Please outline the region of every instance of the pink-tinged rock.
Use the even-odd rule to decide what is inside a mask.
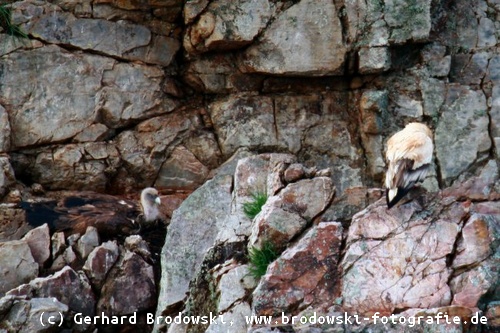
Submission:
[[[459,241],[456,251],[456,255],[453,261],[453,268],[457,269],[464,266],[477,264],[488,257],[492,252],[491,245],[494,241],[493,228],[493,224],[498,222],[491,216],[473,214],[467,221],[462,230],[462,237]]]
[[[116,243],[112,241],[108,241],[95,248],[89,255],[83,267],[83,271],[84,271],[94,287],[101,288],[104,281],[110,269],[112,268],[119,256],[119,249]]]
[[[50,250],[51,243],[48,225],[45,224],[28,232],[23,238],[27,243],[36,262],[42,267],[49,258],[51,253],[51,248]]]
[[[138,255],[127,251],[119,260],[113,269],[109,272],[108,277],[101,290],[101,295],[97,305],[98,313],[103,312],[108,315],[121,315],[132,314],[138,311],[151,310],[156,303],[156,288],[154,280],[153,268]]]
[[[491,200],[491,197],[498,196],[498,193],[495,192],[494,185],[499,176],[498,169],[498,163],[494,160],[490,160],[483,168],[478,176],[472,177],[462,182],[457,182],[443,191],[443,196],[450,196],[458,199],[481,200]]]
[[[447,265],[447,258],[453,251],[457,236],[467,212],[467,207],[460,203],[452,203],[443,207],[443,202],[429,204],[424,212],[416,200],[389,210],[385,207],[385,202],[381,200],[353,217],[353,221],[348,234],[347,246],[342,264],[344,274],[342,284],[343,308],[351,313],[370,314],[378,311],[387,315],[393,313],[395,309],[408,308],[426,308],[448,305],[451,301],[451,293],[448,281],[452,272]]]
[[[492,273],[498,275],[498,271],[486,263],[483,263],[482,266],[477,267],[463,273],[455,277],[450,281],[450,285],[453,295],[452,305],[462,306],[472,308],[476,308],[480,299],[488,290],[492,285],[498,281],[498,276],[491,276]]]
[[[340,273],[338,263],[342,238],[342,228],[339,222],[322,222],[310,230],[293,246],[288,249],[274,262],[268,268],[267,272],[253,293],[253,305],[255,313],[259,315],[269,315],[285,313],[294,314],[308,306],[313,306],[317,308],[327,308],[331,306],[333,300],[339,296],[339,285]]]
[[[495,301],[497,302],[491,302],[487,307],[485,315],[488,319],[488,322],[490,326],[496,327],[500,326],[500,301]]]
[[[76,250],[84,261],[88,256],[99,244],[99,236],[96,228],[92,226],[88,226],[85,233],[77,242]]]
[[[155,187],[162,188],[166,188],[180,190],[193,190],[200,186],[206,179],[210,170],[198,160],[186,147],[180,145],[175,147],[170,156],[162,165],[160,169],[155,183]]]
[[[84,274],[79,274],[67,266],[60,271],[54,274],[44,278],[37,278],[28,283],[8,292],[9,295],[27,296],[28,298],[43,297],[55,297],[61,302],[67,305],[71,311],[85,315],[93,316],[95,312],[95,308],[96,300],[88,280]]]
[[[291,183],[275,196],[269,198],[259,214],[255,218],[253,222],[252,231],[249,241],[249,246],[261,247],[265,241],[271,241],[278,251],[284,249],[289,241],[305,229],[308,223],[325,209],[332,199],[334,192],[334,187],[330,178],[322,177],[315,177],[317,178],[302,180],[296,183]]]
[[[9,290],[29,281],[37,277],[39,269],[39,267],[33,257],[29,246],[25,240],[15,240],[2,243],[0,241],[0,295],[2,295]]]

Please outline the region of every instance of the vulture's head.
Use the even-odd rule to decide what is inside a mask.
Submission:
[[[157,190],[151,187],[148,187],[143,190],[141,194],[141,204],[145,223],[146,222],[152,222],[156,220],[161,218],[161,214],[159,208],[161,201]]]

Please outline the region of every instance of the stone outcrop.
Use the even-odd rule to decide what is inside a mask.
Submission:
[[[164,316],[224,314],[213,322],[201,325],[156,323],[155,331],[184,332],[269,332],[279,330],[300,332],[329,330],[316,323],[251,326],[244,316],[281,313],[314,319],[321,315],[341,316],[345,313],[367,315],[376,312],[402,318],[447,312],[463,319],[483,314],[489,321],[481,326],[450,325],[445,329],[487,331],[500,324],[498,285],[498,217],[500,213],[500,61],[499,50],[500,8],[496,0],[433,0],[337,1],[318,0],[145,0],[141,1],[91,0],[80,1],[10,0],[5,3],[12,17],[0,20],[0,252],[0,322],[0,326],[19,331],[44,331],[35,320],[40,313],[61,313],[69,324],[76,309],[84,308],[62,297],[71,287],[79,291],[92,312],[102,311],[127,316],[139,313],[137,330],[151,331],[152,327],[144,323],[146,312]],[[94,191],[130,197],[148,185],[160,189],[167,219],[170,223],[162,252],[163,232],[153,230],[142,238],[114,239],[104,244],[91,229],[79,235],[50,234],[44,227],[30,232],[19,202],[28,199],[58,196],[56,190]],[[431,170],[420,189],[400,206],[387,212],[383,203],[386,139],[412,121],[424,122],[433,130],[435,147]],[[252,269],[248,251],[274,242],[277,258],[261,279],[248,276]],[[344,324],[342,330],[401,332],[401,324]],[[243,206],[252,202],[254,193],[267,194],[268,200],[254,219],[244,215]],[[113,331],[113,327],[80,326],[67,329]],[[135,284],[140,293],[126,293]],[[159,276],[160,251],[164,272]],[[161,280],[161,296],[155,292]]]

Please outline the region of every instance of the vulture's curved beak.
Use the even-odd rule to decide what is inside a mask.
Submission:
[[[158,205],[162,204],[161,203],[161,201],[160,197],[157,196],[155,199],[155,203]]]

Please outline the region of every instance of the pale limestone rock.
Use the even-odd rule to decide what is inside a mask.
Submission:
[[[216,324],[211,324],[205,332],[208,333],[235,333],[246,332],[249,327],[247,323],[247,319],[252,315],[252,311],[248,303],[244,302],[239,302],[232,308],[228,311],[224,313],[224,322],[227,324],[222,324],[221,318],[219,317],[216,322]],[[232,322],[232,326],[228,324]]]
[[[112,132],[106,125],[98,123],[99,124],[93,124],[83,130],[74,137],[72,141],[79,142],[89,142],[102,141],[110,136]]]
[[[219,291],[220,289],[220,295],[217,312],[221,313],[225,312],[237,302],[242,300],[246,294],[245,285],[242,283],[245,277],[249,275],[248,266],[246,265],[240,265],[232,268],[221,277],[218,286]]]
[[[51,242],[48,225],[44,223],[44,225],[29,231],[22,239],[27,243],[30,248],[32,254],[34,259],[40,267],[43,267],[45,262],[49,259],[51,252]]]
[[[64,232],[55,232],[51,237],[51,249],[52,257],[53,259],[64,251],[66,247],[66,244]]]
[[[320,75],[339,74],[343,72],[343,67],[346,50],[342,40],[342,27],[334,3],[326,0],[306,0],[295,4],[279,15],[276,19],[264,32],[260,40],[247,49],[241,59],[241,69],[245,72],[256,72],[272,74],[293,75]]]
[[[39,269],[39,266],[33,257],[27,241],[23,240],[12,240],[14,241],[0,242],[0,295],[4,295],[7,291],[31,280],[37,277]]]

